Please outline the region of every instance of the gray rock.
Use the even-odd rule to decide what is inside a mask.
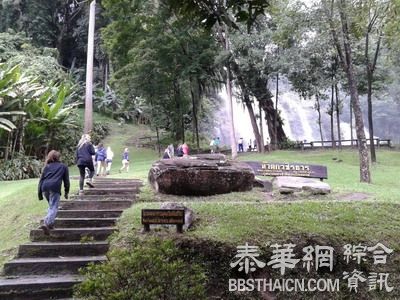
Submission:
[[[303,191],[307,191],[313,194],[327,194],[331,192],[331,189],[328,183],[320,181],[320,180],[312,178],[296,177],[284,176],[280,176],[273,179],[273,186],[278,189],[280,193],[285,194]]]
[[[255,178],[253,185],[256,187],[261,187],[263,192],[272,192],[273,188],[272,182],[270,180]]]
[[[185,223],[183,227],[184,230],[186,230],[191,227],[195,219],[195,216],[193,210],[192,210],[181,203],[169,202],[165,202],[166,203],[162,203],[160,206],[161,209],[184,209],[185,211]]]
[[[224,155],[218,154],[214,155],[208,154],[206,159],[201,159],[202,156],[198,156],[168,159],[161,160],[154,163],[149,172],[148,179],[152,187],[158,192],[167,194],[184,195],[210,195],[252,190],[254,178],[254,171],[244,162],[226,160]]]

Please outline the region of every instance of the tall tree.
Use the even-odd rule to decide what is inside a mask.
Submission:
[[[350,24],[350,8],[346,0],[331,0],[330,4],[325,1],[323,2],[325,6],[325,16],[327,17],[329,24],[333,42],[336,48],[340,63],[347,77],[351,100],[351,104],[354,112],[358,144],[360,167],[360,181],[362,182],[371,183],[371,178],[368,152],[364,128],[364,124],[358,91],[358,83],[354,67],[353,54],[353,44],[351,39]]]

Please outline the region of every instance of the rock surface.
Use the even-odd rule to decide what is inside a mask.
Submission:
[[[328,183],[320,181],[320,180],[312,178],[295,177],[285,176],[280,176],[273,179],[273,183],[274,187],[278,189],[281,194],[288,194],[296,192],[307,191],[311,192],[313,194],[327,194],[331,192],[331,189]]]
[[[255,178],[254,185],[254,186],[262,188],[262,191],[265,192],[272,192],[273,188],[272,182],[270,180]]]
[[[166,203],[162,203],[160,206],[161,209],[184,209],[185,213],[183,214],[185,214],[184,219],[185,217],[185,224],[183,225],[183,229],[186,230],[189,228],[190,228],[194,221],[195,217],[193,210],[187,207],[183,204],[182,203],[168,202],[164,202]]]
[[[180,158],[166,159],[155,162],[152,166],[149,172],[148,179],[153,188],[157,191],[165,194],[205,196],[210,195],[227,193],[237,191],[247,191],[252,189],[254,178],[254,172],[247,164],[240,162],[227,160],[223,154],[206,154]]]

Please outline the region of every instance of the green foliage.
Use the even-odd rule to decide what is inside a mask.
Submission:
[[[89,266],[84,272],[85,280],[76,289],[76,297],[89,300],[139,300],[146,299],[150,300],[167,299],[175,299],[179,300],[194,299],[206,299],[204,286],[206,281],[205,275],[201,269],[197,264],[190,264],[179,258],[179,253],[172,241],[165,241],[157,239],[153,239],[139,243],[129,250],[118,249],[111,252],[108,256],[108,262],[101,264]]]
[[[43,163],[39,160],[22,155],[17,153],[12,159],[2,162],[0,161],[1,168],[0,169],[0,181],[13,180],[18,180],[31,178],[35,178],[40,176],[42,167],[43,167]]]
[[[91,134],[91,138],[94,144],[97,144],[101,142],[105,137],[109,135],[111,128],[109,124],[108,123],[104,123],[96,122],[93,125],[93,130]]]

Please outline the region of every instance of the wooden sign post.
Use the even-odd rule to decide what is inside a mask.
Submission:
[[[150,224],[171,225],[176,225],[178,234],[183,232],[183,226],[185,223],[185,209],[142,209],[141,220],[143,225],[146,232],[150,231]]]

